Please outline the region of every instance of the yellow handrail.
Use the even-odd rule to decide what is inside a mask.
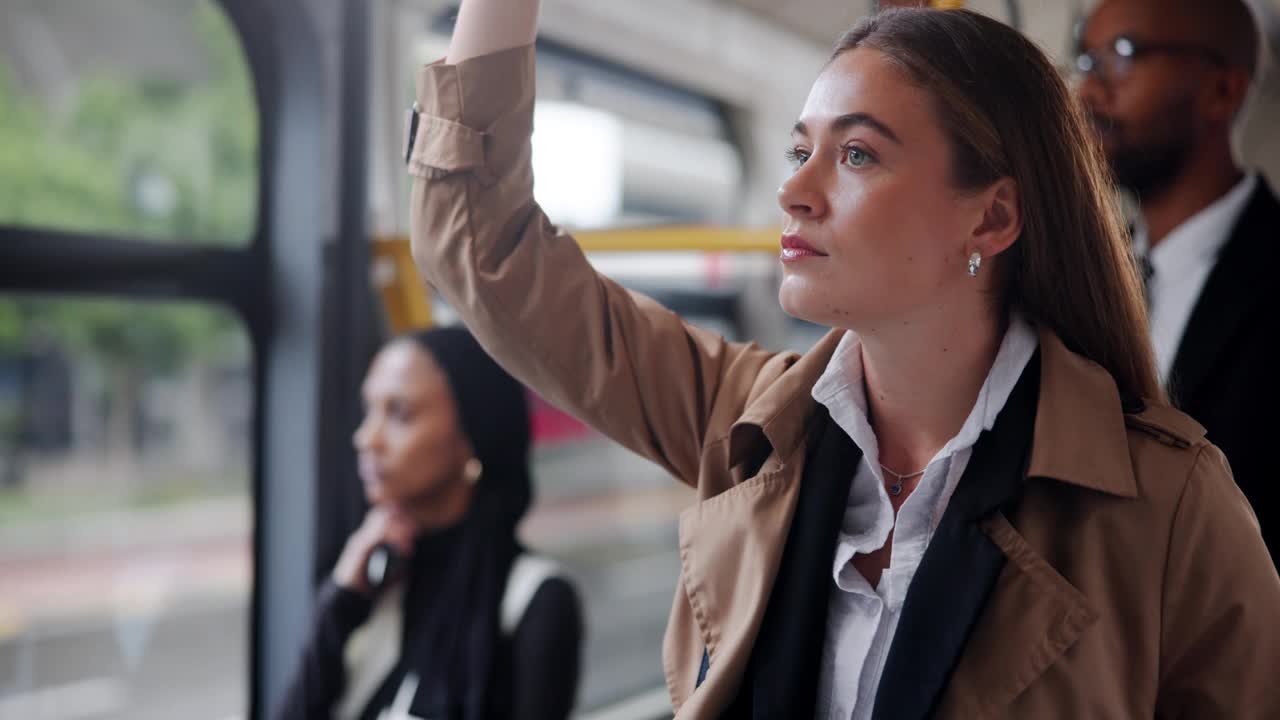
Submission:
[[[573,235],[585,251],[592,252],[628,251],[633,252],[656,252],[679,251],[748,253],[757,252],[776,254],[779,250],[780,229],[776,228],[759,228],[755,229],[715,226],[660,226],[652,227],[581,232]]]
[[[586,252],[670,252],[679,251],[702,252],[761,253],[776,254],[779,250],[780,229],[776,228],[741,228],[718,226],[663,226],[578,232],[573,235]],[[371,241],[372,282],[380,295],[392,333],[399,334],[432,326],[431,297],[412,259],[408,237],[403,236],[382,236]]]
[[[431,291],[425,285],[412,259],[408,237],[386,237],[373,239],[371,246],[371,280],[381,299],[390,330],[396,335],[430,327],[432,323]]]

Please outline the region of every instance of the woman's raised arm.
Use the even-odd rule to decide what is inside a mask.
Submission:
[[[422,67],[417,78],[418,122],[408,164],[413,181],[410,224],[413,255],[422,274],[452,306],[488,352],[516,378],[617,441],[660,464],[687,483],[696,483],[703,446],[724,436],[741,411],[763,365],[775,355],[750,346],[727,343],[721,336],[686,325],[677,315],[597,274],[573,239],[555,227],[534,200],[531,149],[534,97],[533,28],[536,2],[469,0],[463,5],[449,57],[458,61]],[[556,160],[570,166],[581,160],[569,155]],[[784,365],[795,356],[777,358]]]
[[[457,64],[471,58],[530,44],[534,41],[536,35],[539,0],[464,0],[461,5],[447,55],[447,63]]]

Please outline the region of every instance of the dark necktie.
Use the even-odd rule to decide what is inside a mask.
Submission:
[[[1149,258],[1148,252],[1138,255],[1138,263],[1142,278],[1144,290],[1144,296],[1149,310],[1151,307],[1151,281],[1155,272],[1154,267]]]
[[[1148,248],[1143,252],[1137,252],[1136,242],[1134,243],[1133,252],[1143,285],[1144,297],[1148,312],[1151,308],[1151,292],[1150,288],[1151,280],[1154,275],[1154,267],[1149,259],[1150,249]],[[1136,232],[1135,224],[1131,223],[1127,227],[1128,236],[1131,240],[1135,238]]]

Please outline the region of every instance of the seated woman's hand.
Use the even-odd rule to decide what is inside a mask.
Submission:
[[[373,591],[366,577],[365,569],[371,553],[380,544],[389,544],[406,558],[412,553],[414,541],[418,528],[412,517],[404,512],[394,508],[375,506],[370,509],[361,525],[349,538],[333,571],[333,580],[338,586],[363,593],[369,593]],[[388,582],[394,582],[397,578],[392,577]]]

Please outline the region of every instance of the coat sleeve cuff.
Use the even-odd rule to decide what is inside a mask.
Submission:
[[[531,118],[534,94],[534,47],[527,45],[469,59],[454,66],[441,61],[424,66],[417,74],[417,102],[409,117],[406,133],[406,157],[410,173],[424,178],[436,178],[463,171],[470,172],[485,184],[490,184],[502,170],[502,150],[523,132],[525,141],[532,128]]]

